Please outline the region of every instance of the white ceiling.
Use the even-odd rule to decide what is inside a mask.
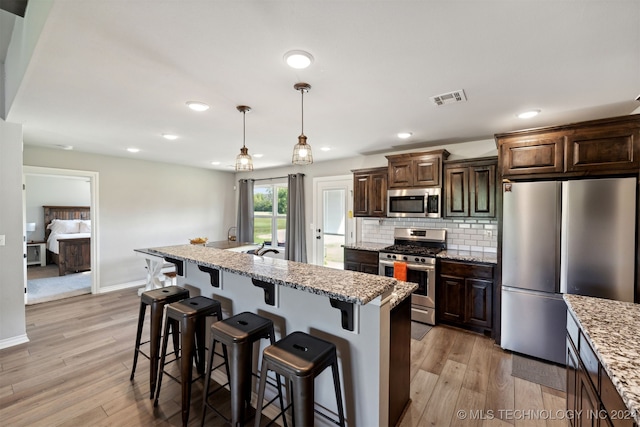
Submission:
[[[246,143],[250,154],[265,154],[253,160],[257,169],[290,164],[292,150],[300,131],[300,94],[292,86],[303,80],[313,87],[305,97],[305,131],[317,162],[365,154],[492,138],[494,133],[629,114],[640,105],[635,99],[640,93],[640,1],[444,0],[331,1],[165,0],[55,0],[7,120],[24,124],[25,144],[42,146],[71,145],[78,151],[140,158],[229,171],[242,144],[242,115],[235,107],[244,103],[254,110],[246,115]],[[284,52],[303,48],[316,58],[310,69],[299,71],[288,68],[283,60]],[[429,97],[463,88],[469,101],[436,108]],[[191,112],[184,104],[191,99],[206,102],[212,107],[204,113]],[[514,113],[533,108],[543,110],[538,117],[526,121],[516,118]],[[411,139],[402,141],[395,136],[398,131],[413,131]],[[175,133],[181,137],[174,142],[162,139],[161,133]],[[136,155],[126,152],[127,146],[142,149]]]

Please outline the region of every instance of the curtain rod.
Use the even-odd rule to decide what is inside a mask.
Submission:
[[[281,179],[288,178],[288,176],[281,176],[277,177],[266,178],[258,179],[252,179],[255,181],[272,180],[277,179]]]

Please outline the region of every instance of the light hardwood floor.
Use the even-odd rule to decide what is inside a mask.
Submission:
[[[101,295],[88,295],[27,307],[27,328],[31,342],[0,351],[0,426],[181,426],[180,403],[180,386],[169,378],[164,379],[158,408],[154,408],[149,398],[148,361],[140,357],[134,382],[129,381],[139,302],[135,288]],[[511,376],[511,355],[483,336],[451,328],[438,326],[433,328],[421,342],[412,340],[411,389],[412,402],[402,421],[403,427],[426,426],[567,426],[566,420],[553,419],[565,409],[565,393]],[[202,385],[197,381],[193,387],[190,426],[200,425]],[[223,426],[224,422],[209,411],[206,425]]]

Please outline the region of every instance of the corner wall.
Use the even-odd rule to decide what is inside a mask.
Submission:
[[[23,255],[25,251],[23,214],[22,209],[23,204],[22,177],[22,126],[6,122],[0,118],[0,195],[2,199],[0,206],[0,235],[5,235],[5,245],[0,247],[0,349],[28,341],[26,330],[24,298],[24,276],[25,272]]]

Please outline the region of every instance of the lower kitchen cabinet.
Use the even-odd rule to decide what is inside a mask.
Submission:
[[[439,273],[436,292],[436,319],[438,323],[444,323],[456,325],[483,332],[487,335],[492,335],[493,327],[494,265],[457,261],[441,260],[439,264]]]
[[[595,427],[632,427],[636,425],[627,408],[608,375],[599,362],[593,350],[570,312],[568,312],[567,319],[566,369],[567,389],[566,397],[568,413],[574,416],[569,418],[570,425],[574,427],[590,426]]]
[[[358,249],[344,248],[344,266],[345,270],[357,271],[372,274],[378,274],[378,252]]]

